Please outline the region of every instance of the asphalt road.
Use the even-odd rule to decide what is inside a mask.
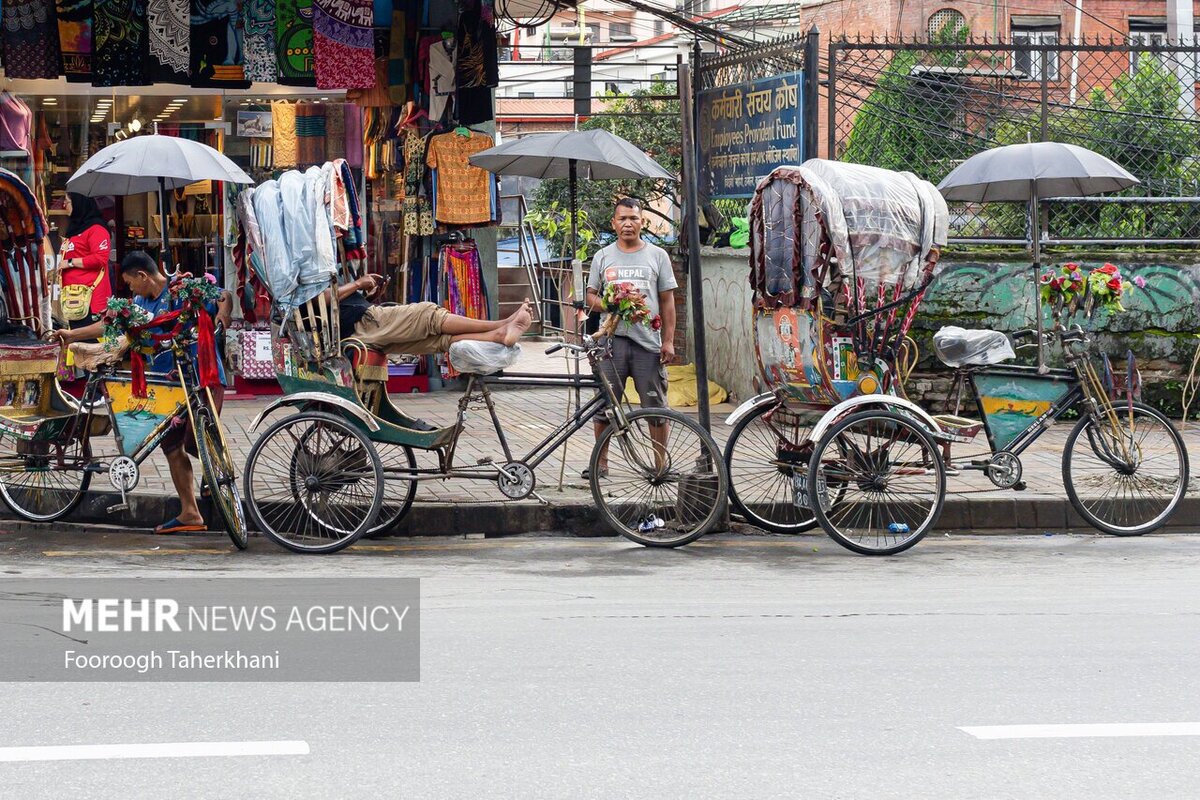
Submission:
[[[822,538],[733,537],[702,541],[678,551],[651,551],[611,539],[387,540],[329,558],[289,556],[256,539],[247,553],[230,553],[221,538],[165,539],[128,534],[15,532],[0,535],[0,573],[7,576],[360,575],[414,576],[422,579],[422,681],[408,684],[0,684],[0,747],[217,742],[304,742],[309,754],[0,763],[0,798],[78,798],[602,797],[977,798],[1182,798],[1200,795],[1200,705],[1193,683],[1198,659],[1200,537],[1179,535],[1129,540],[1084,536],[934,538],[891,560],[857,557]],[[1131,723],[1181,723],[1174,728],[1126,727]]]

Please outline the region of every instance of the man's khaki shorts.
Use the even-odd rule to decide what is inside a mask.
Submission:
[[[355,326],[354,336],[368,346],[390,353],[421,355],[445,353],[449,348],[453,337],[441,333],[444,321],[449,315],[449,311],[430,302],[412,304],[372,307]]]

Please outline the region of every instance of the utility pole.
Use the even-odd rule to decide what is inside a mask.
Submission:
[[[701,247],[699,227],[699,189],[697,120],[696,116],[697,74],[701,52],[700,42],[698,37],[694,41],[687,69],[678,70],[683,140],[683,180],[688,266],[688,282],[695,353],[694,358],[698,399],[699,422],[707,431],[711,431],[707,370],[707,359],[703,297]]]

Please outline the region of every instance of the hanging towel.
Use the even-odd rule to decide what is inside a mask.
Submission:
[[[276,0],[276,19],[275,30],[278,65],[278,82],[283,85],[315,87],[313,49],[312,0]]]
[[[146,19],[147,0],[95,0],[93,24],[94,49],[92,85],[102,87],[148,85],[153,81],[148,73],[149,47]]]
[[[147,0],[148,45],[150,56],[148,70],[154,83],[170,83],[189,84],[190,40],[190,0]]]
[[[278,67],[276,53],[276,0],[243,0],[242,7],[244,30],[245,66],[245,76],[248,81],[271,83],[276,82],[278,75]]]
[[[92,33],[92,24],[93,0],[57,0],[58,29],[63,71],[68,82],[91,82]]]
[[[8,79],[53,79],[61,75],[61,63],[57,15],[54,0],[4,0],[2,18],[5,74]]]
[[[375,82],[374,63],[373,0],[314,0],[312,14],[314,37],[314,67],[318,89],[371,88]]]

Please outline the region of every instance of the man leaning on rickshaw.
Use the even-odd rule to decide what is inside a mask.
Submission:
[[[205,531],[207,527],[199,509],[194,487],[194,473],[188,454],[196,455],[195,437],[189,419],[185,424],[173,427],[160,442],[168,462],[172,481],[180,500],[181,509],[178,515],[156,527],[155,532],[161,534]],[[154,318],[178,309],[179,303],[172,298],[169,288],[170,281],[159,269],[154,259],[146,253],[138,251],[129,253],[121,263],[120,273],[133,294],[134,303]],[[89,326],[72,330],[61,330],[54,332],[64,347],[72,343],[97,339],[102,335],[105,323],[101,321]],[[224,290],[215,304],[206,307],[217,327],[228,329],[232,313],[232,296]],[[156,355],[148,372],[166,374],[177,370],[174,353],[168,348]],[[222,407],[225,372],[218,346],[216,364],[221,384],[210,388],[214,408],[219,413]],[[152,333],[165,333],[166,327],[152,329]],[[194,356],[198,345],[194,343],[190,346]]]

